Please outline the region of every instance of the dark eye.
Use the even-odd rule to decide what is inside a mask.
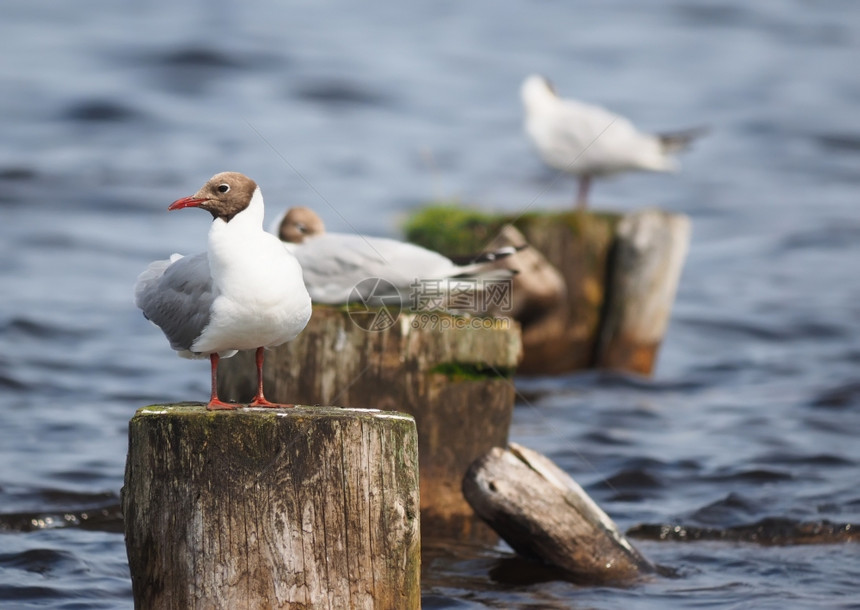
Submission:
[[[217,190],[221,193],[226,193],[230,190],[230,186],[227,184],[220,184],[217,188]]]
[[[304,234],[308,232],[307,226],[301,223],[295,223],[295,227],[299,232]]]

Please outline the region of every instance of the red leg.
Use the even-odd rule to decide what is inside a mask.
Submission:
[[[265,398],[263,390],[263,373],[264,351],[264,347],[258,347],[255,355],[257,374],[257,393],[249,406],[266,407],[292,407],[295,405],[289,404],[281,404],[273,403]]]
[[[587,196],[589,189],[591,180],[591,176],[587,175],[580,176],[578,194],[576,204],[577,208],[581,211],[587,210]]]
[[[219,357],[217,353],[210,354],[211,372],[211,394],[209,403],[207,405],[207,410],[231,410],[236,408],[236,405],[224,402],[218,398],[217,389],[217,372]]]

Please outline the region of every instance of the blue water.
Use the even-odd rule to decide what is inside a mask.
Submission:
[[[165,213],[170,201],[192,192],[218,170],[243,170],[262,185],[270,218],[293,203],[313,206],[331,228],[395,236],[407,211],[432,198],[453,198],[498,210],[565,209],[573,202],[574,183],[543,168],[522,133],[518,85],[532,71],[550,75],[562,94],[604,104],[652,130],[708,125],[712,131],[685,157],[678,175],[630,175],[595,185],[594,207],[626,211],[652,204],[692,216],[693,238],[670,328],[653,381],[590,373],[521,381],[511,438],[551,457],[577,479],[624,530],[640,523],[674,523],[726,527],[770,517],[860,523],[860,205],[860,78],[860,3],[845,1],[694,1],[394,3],[142,2],[7,0],[0,9],[0,287],[0,523],[0,608],[131,608],[132,602],[124,545],[114,513],[124,469],[127,423],[136,408],[154,402],[204,399],[208,391],[207,364],[176,359],[162,336],[132,306],[131,285],[149,260],[204,249],[207,222],[201,213]],[[678,571],[679,578],[656,577],[621,590],[505,576],[513,553],[503,544],[488,548],[450,543],[429,550],[423,578],[424,608],[859,607],[860,544],[765,547],[735,543],[635,542],[648,558]]]

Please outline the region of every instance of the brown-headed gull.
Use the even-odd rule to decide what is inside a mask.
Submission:
[[[437,282],[442,291],[481,290],[481,283],[472,280],[497,280],[510,278],[516,271],[498,266],[495,262],[515,252],[517,248],[507,247],[480,255],[472,263],[460,265],[438,253],[413,244],[386,238],[327,232],[321,219],[312,209],[299,206],[288,210],[277,225],[278,236],[301,263],[307,288],[314,302],[333,305],[344,304],[357,300],[374,305],[384,304],[387,297],[409,295],[423,283]],[[398,294],[381,292],[381,287],[386,285],[395,290]],[[369,278],[379,278],[385,282],[368,284],[363,281]],[[364,291],[373,287],[373,295]]]
[[[311,315],[311,301],[303,282],[301,266],[277,238],[263,230],[264,204],[260,189],[254,181],[240,173],[224,172],[214,176],[194,195],[179,199],[169,206],[168,210],[196,207],[210,212],[214,220],[209,231],[207,252],[189,256],[174,254],[170,259],[152,262],[140,275],[135,286],[135,301],[145,317],[161,328],[172,346],[182,357],[195,358],[209,357],[211,364],[211,395],[207,409],[233,409],[236,405],[221,401],[217,394],[217,371],[219,359],[233,356],[239,350],[256,349],[257,392],[250,406],[291,406],[271,403],[264,397],[262,371],[265,348],[274,347],[294,339],[305,327]]]
[[[653,134],[640,131],[627,119],[598,106],[559,97],[549,80],[539,75],[530,75],[521,85],[521,96],[525,112],[524,129],[544,162],[553,168],[579,177],[577,206],[583,210],[587,205],[587,195],[592,177],[609,175],[627,171],[647,171],[664,172],[677,170],[677,163],[672,155],[686,148],[693,139],[703,134],[705,130],[699,128],[664,134]]]

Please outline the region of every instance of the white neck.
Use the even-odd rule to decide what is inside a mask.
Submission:
[[[255,249],[254,245],[258,242],[263,231],[264,203],[259,186],[254,192],[248,207],[237,214],[229,221],[218,218],[214,219],[210,228],[208,236],[208,256],[211,270],[215,278],[221,277],[226,268],[241,261]]]
[[[521,90],[521,98],[528,112],[539,107],[555,103],[557,101],[557,97],[547,86],[545,81],[538,77],[531,77],[523,83]]]

